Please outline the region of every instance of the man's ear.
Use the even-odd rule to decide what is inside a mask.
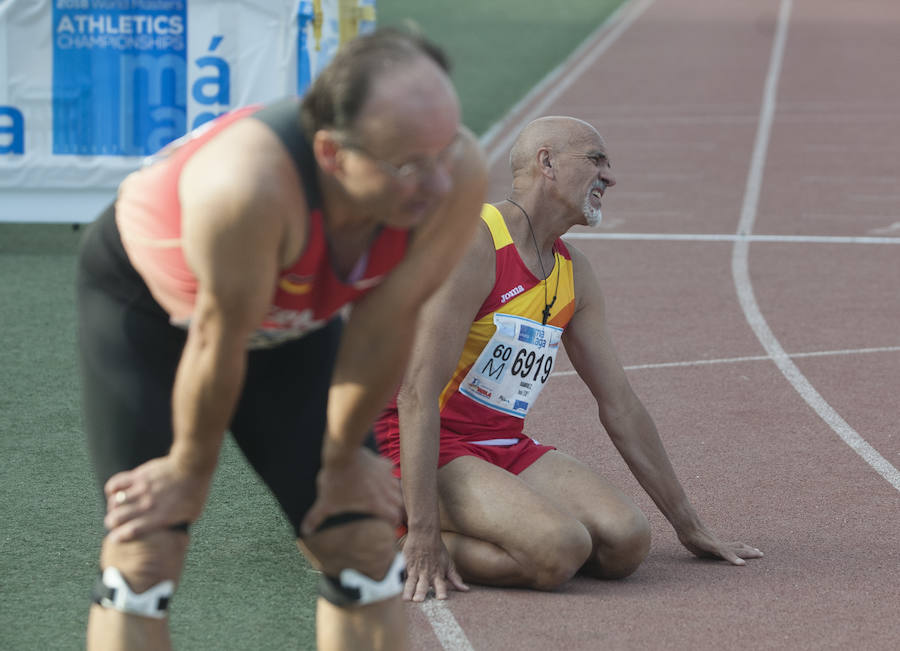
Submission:
[[[340,145],[331,132],[323,129],[316,132],[313,139],[312,147],[314,156],[319,167],[325,172],[330,174],[334,174],[339,170],[340,166],[338,159],[338,154],[340,150]]]
[[[541,174],[551,179],[555,179],[556,171],[552,152],[547,148],[540,148],[537,153],[538,162],[538,166]]]

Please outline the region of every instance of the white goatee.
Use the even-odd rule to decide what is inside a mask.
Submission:
[[[593,228],[598,226],[602,220],[602,212],[600,207],[593,207],[591,204],[591,194],[598,188],[605,189],[605,184],[598,183],[593,186],[585,198],[583,206],[583,214],[587,221],[588,225]]]

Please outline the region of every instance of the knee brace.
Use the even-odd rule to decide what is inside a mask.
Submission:
[[[405,559],[402,552],[398,552],[390,568],[382,580],[377,581],[351,568],[342,570],[337,578],[322,574],[319,586],[319,595],[334,605],[342,608],[370,604],[388,599],[402,593],[406,577],[406,568]]]
[[[140,594],[133,592],[120,571],[113,567],[107,567],[98,577],[95,583],[93,593],[93,601],[105,608],[110,608],[128,614],[134,614],[159,619],[165,618],[170,599],[174,592],[174,582],[170,580],[164,580]]]

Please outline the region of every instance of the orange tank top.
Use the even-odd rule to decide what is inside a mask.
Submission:
[[[300,257],[273,280],[274,291],[268,313],[251,338],[250,347],[265,347],[302,336],[324,325],[346,305],[354,302],[380,283],[384,277],[403,257],[408,241],[408,231],[382,227],[369,250],[349,278],[338,278],[331,262],[318,190],[315,184],[315,165],[310,148],[299,127],[297,98],[288,98],[269,107],[251,106],[236,110],[203,125],[148,160],[146,166],[122,184],[116,206],[116,222],[129,260],[144,280],[155,299],[168,313],[173,324],[186,327],[192,317],[198,288],[197,280],[185,259],[181,244],[181,208],[178,196],[179,177],[185,164],[198,149],[239,120],[249,118],[260,119],[276,132],[290,153],[305,185],[309,210],[309,228],[306,246]]]

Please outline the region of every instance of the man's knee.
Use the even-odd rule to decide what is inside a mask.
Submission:
[[[403,590],[406,579],[406,562],[402,552],[397,551],[390,567],[381,580],[374,579],[351,568],[344,569],[336,577],[322,574],[319,587],[319,595],[333,605],[344,608],[353,608],[375,604],[399,596]]]
[[[595,574],[603,578],[614,579],[623,578],[635,572],[648,555],[651,542],[651,535],[649,522],[643,512],[635,508],[606,530],[603,540],[598,546],[595,562]]]
[[[383,578],[391,566],[396,552],[394,528],[385,521],[374,518],[367,518],[322,530],[297,541],[298,545],[309,558],[314,567],[326,574],[335,576],[345,569],[353,569],[371,578],[378,580]]]
[[[576,520],[572,519],[567,523],[558,525],[538,534],[535,538],[537,545],[527,562],[530,567],[525,570],[530,574],[532,587],[542,590],[552,590],[558,588],[574,576],[590,556],[592,545],[590,535],[585,527]]]
[[[188,543],[188,536],[184,531],[166,530],[151,533],[134,541],[119,543],[104,540],[100,558],[101,572],[94,589],[94,599],[100,606],[128,613],[145,615],[153,617],[163,617],[180,575]]]
[[[387,522],[372,518],[345,524],[318,532],[297,542],[310,561],[323,575],[320,585],[320,595],[333,604],[343,608],[377,602],[401,594],[405,577],[405,563],[402,554],[398,554],[394,538],[394,529]]]

